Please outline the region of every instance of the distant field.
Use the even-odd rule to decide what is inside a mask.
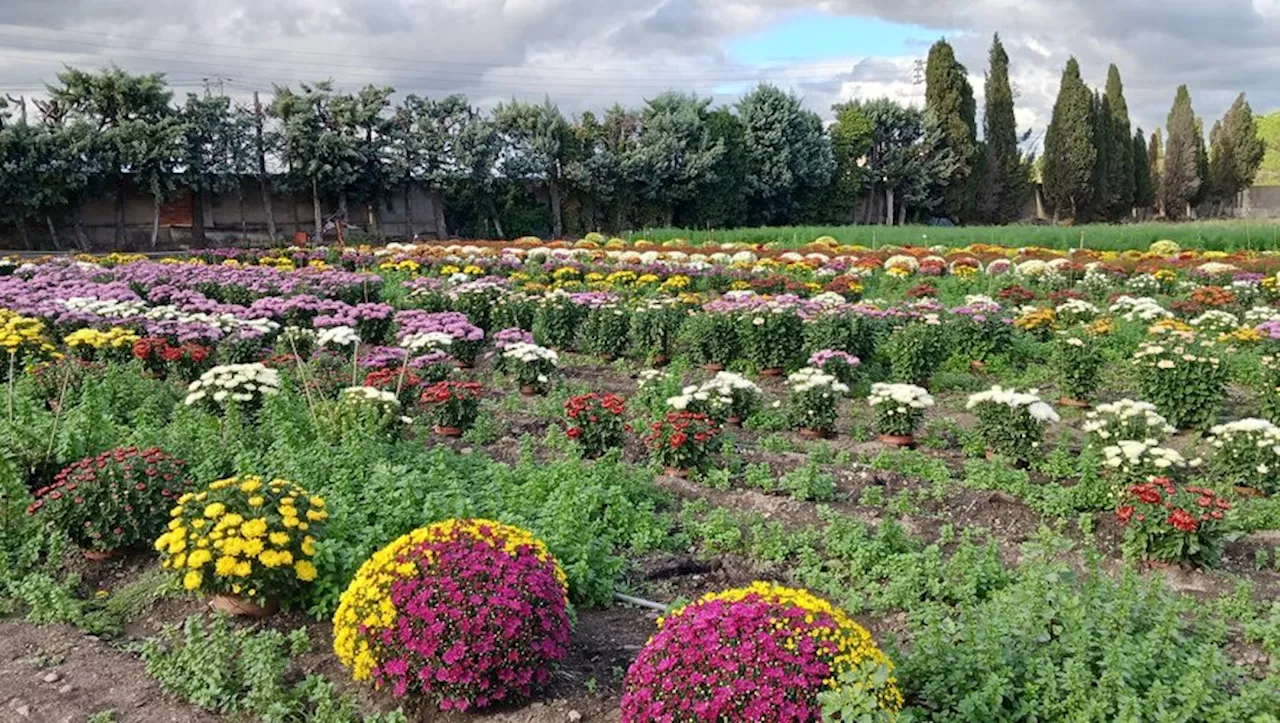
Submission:
[[[660,241],[679,238],[697,242],[707,241],[760,243],[777,242],[800,245],[822,236],[832,236],[843,244],[858,244],[867,246],[898,245],[930,245],[963,246],[975,243],[987,243],[1008,246],[1036,246],[1062,249],[1081,246],[1102,250],[1142,249],[1161,239],[1173,240],[1184,247],[1215,250],[1260,249],[1280,249],[1280,222],[1208,221],[1182,224],[1152,223],[1116,225],[1044,226],[1035,225],[954,227],[911,226],[764,227],[706,231],[687,229],[651,229],[629,233],[627,238]]]

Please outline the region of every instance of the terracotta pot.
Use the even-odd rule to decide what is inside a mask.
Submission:
[[[822,430],[807,428],[803,428],[799,430],[800,436],[809,439],[823,439],[829,437],[829,433]]]
[[[971,360],[970,365],[971,371],[976,372],[981,372],[985,370],[986,366],[985,362],[978,360]]]
[[[688,475],[688,470],[674,467],[666,467],[664,470],[664,474],[668,476],[683,478]]]
[[[461,437],[464,431],[461,427],[452,427],[437,425],[435,425],[434,430],[437,434],[446,437]]]
[[[782,375],[783,369],[779,367],[771,367],[760,370],[760,375],[766,377],[777,377]]]
[[[1064,396],[1059,398],[1059,404],[1066,407],[1081,409],[1086,409],[1091,406],[1089,402],[1082,400],[1077,400]]]
[[[474,364],[464,362],[459,360],[455,360],[455,366],[459,369],[474,369]]]
[[[708,363],[703,365],[703,370],[710,372],[719,372],[724,370],[724,365],[716,363]]]
[[[1144,565],[1148,570],[1153,571],[1169,572],[1177,569],[1180,567],[1179,563],[1174,562],[1151,560],[1144,561]]]
[[[1260,490],[1254,488],[1243,486],[1234,486],[1234,491],[1242,497],[1249,498],[1253,498],[1266,497],[1265,493]]]
[[[885,435],[883,434],[879,436],[879,441],[884,444],[900,448],[911,448],[915,446],[914,435]]]
[[[101,550],[85,548],[82,551],[86,560],[97,562],[101,562],[114,559],[120,556],[119,549]]]
[[[235,595],[218,594],[213,597],[210,604],[214,610],[237,616],[257,618],[263,618],[278,612],[279,606],[275,600],[269,600],[264,604],[259,604],[245,598]]]
[[[731,426],[740,427],[742,423],[742,418],[735,416],[731,416],[726,419],[726,424]]]
[[[538,393],[537,389],[532,385],[522,385],[520,388],[520,394],[527,396],[536,396]]]
[[[663,355],[654,356],[649,365],[655,368],[659,368],[664,367],[669,364],[670,360],[667,356]]]

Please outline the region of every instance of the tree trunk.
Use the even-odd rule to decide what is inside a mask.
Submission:
[[[557,182],[553,180],[548,182],[552,220],[552,234],[553,238],[558,239],[563,235],[563,225],[560,190]]]
[[[160,194],[153,194],[153,220],[150,241],[150,250],[154,251],[157,247],[160,215],[161,201]]]
[[[50,215],[45,216],[50,237],[54,250],[60,250],[60,242],[59,237],[56,231],[56,227]]]
[[[506,236],[501,223],[501,220],[491,196],[486,196],[486,205],[496,232],[497,238],[505,238]]]
[[[125,242],[125,198],[124,185],[123,181],[118,181],[116,187],[115,204],[114,237],[116,250],[122,250]]]
[[[192,240],[194,245],[198,248],[204,248],[206,243],[204,208],[204,200],[206,192],[202,190],[192,190]]]
[[[898,205],[898,225],[905,225],[906,215],[906,205],[907,204],[903,203]]]
[[[431,198],[435,221],[435,232],[438,239],[443,240],[449,238],[449,234],[443,200],[443,194],[437,193]]]
[[[406,182],[403,189],[403,205],[405,236],[406,240],[411,240],[414,236],[412,228],[412,211],[410,185]]]
[[[260,178],[260,183],[267,223],[269,237],[273,243],[277,240],[277,231],[273,206],[273,201],[268,179],[264,173]]]
[[[79,206],[78,205],[72,209],[73,221],[73,242],[79,251],[87,251],[91,250],[91,244],[84,233],[81,219]]]
[[[319,244],[323,242],[323,221],[320,200],[318,193],[318,182],[313,177],[312,186],[313,211],[315,230],[315,243]]]
[[[888,187],[885,192],[886,203],[885,220],[885,224],[889,226],[894,225],[894,188]]]
[[[247,223],[245,209],[243,187],[238,181],[236,187],[238,210],[240,224],[241,236],[242,240],[247,239]]]
[[[32,248],[30,239],[26,225],[26,220],[24,218],[17,221],[17,226],[19,234],[24,250],[31,250]]]

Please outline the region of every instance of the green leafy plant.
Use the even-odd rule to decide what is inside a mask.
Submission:
[[[937,323],[912,322],[898,328],[891,333],[880,351],[889,362],[890,377],[893,381],[921,386],[925,386],[943,360],[946,349],[940,327]]]
[[[621,356],[627,351],[631,326],[629,313],[625,307],[617,303],[613,303],[589,309],[582,320],[578,332],[578,347],[582,352],[610,359]]]
[[[1054,339],[1051,363],[1064,399],[1082,401],[1091,397],[1100,384],[1100,372],[1105,360],[1095,338],[1079,332],[1067,332],[1058,334]]]
[[[970,396],[966,405],[977,417],[977,432],[985,444],[988,451],[1003,455],[1024,464],[1040,455],[1044,426],[1049,423],[1059,421],[1059,417],[1053,409],[1036,395],[1035,390],[1024,394],[997,385],[988,390]]]
[[[875,415],[874,425],[875,430],[879,435],[908,437],[913,435],[923,419],[926,409],[934,405],[933,397],[923,388],[909,384],[897,384],[877,383],[872,385],[868,401]]]
[[[1226,517],[1232,508],[1230,502],[1211,490],[1202,487],[1177,485],[1169,478],[1162,477],[1129,487],[1119,499],[1116,514],[1125,528],[1125,549],[1144,559],[1166,562],[1186,561],[1210,567],[1218,562],[1229,528]]]
[[[738,318],[736,314],[719,312],[694,312],[683,324],[680,334],[680,346],[693,364],[727,366],[740,357],[741,347]]]
[[[1151,401],[1172,426],[1179,429],[1208,426],[1218,413],[1224,400],[1228,373],[1217,355],[1216,345],[1212,342],[1185,336],[1172,335],[1157,342],[1144,342],[1134,355],[1133,360],[1139,388],[1144,399]]]
[[[839,403],[844,394],[848,392],[848,387],[832,376],[814,368],[806,368],[788,376],[790,395],[788,399],[788,418],[793,428],[810,431],[826,436],[834,432]]]
[[[780,305],[766,305],[740,316],[740,334],[743,354],[747,361],[758,369],[792,369],[800,365],[803,359],[804,329],[803,323],[795,309]]]
[[[1269,494],[1280,494],[1280,429],[1268,421],[1260,419],[1244,419],[1212,427],[1207,442],[1212,451],[1209,460],[1209,473],[1214,480],[1226,485],[1231,485],[1260,490]]]

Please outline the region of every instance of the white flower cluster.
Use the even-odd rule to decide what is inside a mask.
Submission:
[[[1157,301],[1148,297],[1134,297],[1123,295],[1116,299],[1110,308],[1111,313],[1122,314],[1124,319],[1131,321],[1139,320],[1144,321],[1153,321],[1173,316],[1170,312],[1161,307]]]
[[[1134,364],[1149,366],[1164,370],[1175,369],[1180,361],[1189,364],[1209,364],[1215,367],[1219,366],[1220,362],[1219,357],[1192,353],[1198,350],[1205,350],[1212,349],[1213,343],[1208,341],[1192,342],[1188,342],[1168,347],[1159,343],[1143,342],[1133,357]]]
[[[1165,474],[1173,470],[1199,466],[1202,461],[1198,458],[1188,461],[1176,450],[1161,446],[1154,440],[1124,440],[1103,448],[1103,463],[1106,468],[1128,475],[1144,478],[1149,474]]]
[[[1235,273],[1239,269],[1235,266],[1230,264],[1219,262],[1212,261],[1199,265],[1196,270],[1201,274],[1207,276],[1222,276]]]
[[[648,369],[640,372],[637,376],[637,389],[643,389],[647,386],[663,383],[672,377],[668,372],[657,369]]]
[[[1093,304],[1080,299],[1069,299],[1056,307],[1055,314],[1061,322],[1068,324],[1092,321],[1100,313],[1100,309]]]
[[[61,302],[67,309],[75,311],[86,311],[107,318],[124,318],[142,315],[147,309],[146,303],[141,301],[121,301],[103,300],[92,297],[72,297]]]
[[[1049,268],[1047,263],[1041,260],[1036,259],[1032,259],[1017,264],[1015,268],[1016,274],[1021,276],[1033,278],[1045,273]]]
[[[1239,320],[1234,314],[1219,310],[1209,310],[1191,320],[1190,324],[1198,330],[1214,334],[1230,333],[1239,327]]]
[[[355,345],[360,343],[360,337],[353,327],[346,326],[338,326],[325,329],[319,333],[316,342],[318,346],[323,347],[337,346],[342,347]]]
[[[1051,406],[1040,399],[1038,395],[1038,390],[1032,389],[1025,393],[995,385],[988,390],[970,395],[966,404],[966,409],[972,409],[982,404],[998,404],[1014,409],[1025,407],[1032,418],[1042,422],[1056,422],[1060,420],[1059,416]]]
[[[505,347],[502,356],[505,360],[526,364],[541,362],[549,362],[553,366],[558,366],[559,356],[554,350],[535,344],[526,342],[514,342]]]
[[[389,408],[399,407],[400,403],[394,392],[381,390],[373,387],[363,386],[345,388],[341,390],[339,398],[341,402],[348,404],[363,405],[371,405]]]
[[[1265,322],[1280,318],[1280,310],[1273,307],[1265,306],[1255,306],[1244,313],[1244,320],[1246,325],[1255,326]]]
[[[219,404],[229,400],[239,402],[249,402],[277,394],[280,389],[281,381],[279,372],[260,363],[234,364],[216,366],[202,374],[200,378],[190,384],[183,404],[190,406],[208,398]]]
[[[1280,428],[1269,421],[1256,418],[1248,418],[1214,426],[1210,430],[1210,437],[1206,440],[1210,446],[1220,449],[1246,439],[1259,450],[1270,449],[1271,453],[1277,457],[1277,463],[1280,463]],[[1257,470],[1259,474],[1267,474],[1271,469],[1265,466]]]
[[[731,407],[737,397],[748,395],[757,396],[761,394],[759,387],[741,375],[735,373],[722,371],[710,380],[700,385],[692,385],[684,387],[680,394],[667,399],[667,405],[678,411],[683,411],[692,406],[705,411]]]
[[[841,382],[834,376],[826,373],[820,369],[810,367],[806,367],[788,376],[788,382],[793,393],[802,393],[817,389],[824,388],[831,393],[844,394],[849,391],[849,387]]]
[[[868,402],[870,406],[875,407],[886,405],[884,411],[891,413],[904,414],[913,409],[924,409],[934,405],[934,400],[927,390],[915,385],[899,383],[874,383],[871,388]]]
[[[1154,404],[1148,402],[1123,399],[1115,402],[1098,405],[1094,410],[1087,413],[1085,422],[1082,427],[1083,431],[1094,436],[1103,441],[1118,439],[1126,440],[1130,439],[1159,440],[1171,435],[1176,431],[1158,411]]]
[[[1161,282],[1151,274],[1147,273],[1135,274],[1126,281],[1125,286],[1128,290],[1141,295],[1149,295],[1157,293],[1161,290],[1162,286]]]
[[[451,346],[453,339],[452,335],[442,332],[418,332],[406,336],[401,340],[400,345],[412,352],[419,352],[425,350],[439,350]]]

